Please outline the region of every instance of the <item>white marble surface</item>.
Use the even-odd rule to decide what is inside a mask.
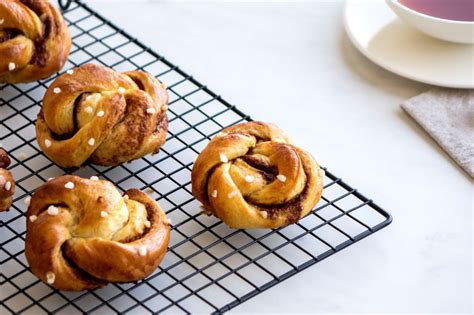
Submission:
[[[429,86],[403,79],[379,68],[364,58],[349,42],[342,28],[342,1],[330,1],[263,3],[207,2],[101,3],[92,1],[90,5],[190,73],[254,118],[279,123],[302,147],[310,149],[321,162],[393,214],[394,222],[389,227],[269,290],[234,309],[234,313],[247,312],[428,312],[470,313],[472,309],[472,226],[473,194],[472,181],[436,144],[429,136],[400,109],[399,102],[426,90]]]

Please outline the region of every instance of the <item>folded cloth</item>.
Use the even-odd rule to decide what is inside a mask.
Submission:
[[[410,99],[401,104],[401,107],[425,129],[450,156],[472,177],[474,177],[474,90],[460,90],[435,88]]]

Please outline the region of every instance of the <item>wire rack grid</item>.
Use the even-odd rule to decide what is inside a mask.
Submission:
[[[75,0],[64,13],[73,39],[73,46],[66,69],[90,62],[100,63],[120,71],[139,69],[152,73],[167,84],[170,96],[169,117],[169,132],[166,144],[159,154],[150,156],[116,167],[101,167],[90,165],[73,172],[80,176],[97,175],[113,182],[122,191],[132,188],[144,189],[157,200],[173,222],[172,235],[168,252],[159,268],[147,279],[134,283],[114,284],[92,291],[71,293],[55,290],[38,280],[29,270],[24,254],[24,241],[26,232],[24,199],[31,194],[50,177],[61,175],[68,171],[57,167],[44,156],[36,143],[34,125],[44,92],[56,76],[34,83],[19,85],[5,85],[0,88],[0,141],[9,153],[13,161],[11,169],[17,183],[13,206],[8,212],[0,214],[0,313],[65,313],[157,313],[224,312],[310,266],[390,224],[392,218],[388,213],[326,169],[325,188],[323,196],[316,209],[297,224],[274,230],[232,230],[215,218],[204,215],[191,193],[190,178],[192,163],[211,137],[226,127],[244,121],[251,119],[176,66],[141,43],[82,3]]]

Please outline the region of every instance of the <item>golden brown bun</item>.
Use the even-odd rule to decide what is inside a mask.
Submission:
[[[0,0],[0,21],[4,22],[0,24],[0,83],[22,83],[47,78],[60,70],[66,62],[71,46],[71,41],[68,29],[59,11],[46,0]]]
[[[73,69],[73,72],[65,73],[56,79],[47,90],[43,100],[43,107],[38,116],[36,127],[37,140],[41,149],[55,163],[63,167],[78,167],[87,161],[95,164],[111,166],[136,159],[150,153],[157,153],[165,142],[168,123],[166,112],[167,111],[168,95],[165,86],[154,77],[142,71],[119,73],[102,66],[90,64]]]
[[[15,182],[10,172],[6,169],[10,164],[10,160],[6,153],[3,149],[0,149],[0,212],[7,210],[11,206],[13,197],[15,190]]]
[[[92,180],[69,175],[56,178],[46,183],[38,189],[32,197],[27,212],[27,231],[25,243],[25,254],[33,273],[43,281],[60,290],[79,291],[103,286],[110,282],[128,282],[140,280],[151,274],[156,269],[166,253],[169,240],[169,221],[157,202],[141,191],[134,189],[126,191],[126,197],[122,197],[112,183],[101,180]]]
[[[292,145],[290,140],[279,128],[274,125],[261,122],[249,122],[233,126],[225,129],[210,141],[207,146],[200,154],[194,164],[192,172],[192,193],[203,204],[205,209],[221,219],[229,226],[235,228],[274,228],[288,225],[296,222],[310,212],[319,200],[322,194],[324,173],[310,154]]]

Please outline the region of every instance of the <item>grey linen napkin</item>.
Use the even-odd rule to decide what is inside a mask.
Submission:
[[[410,99],[401,104],[401,107],[425,129],[450,156],[472,177],[474,177],[474,90],[460,90],[435,88]]]

